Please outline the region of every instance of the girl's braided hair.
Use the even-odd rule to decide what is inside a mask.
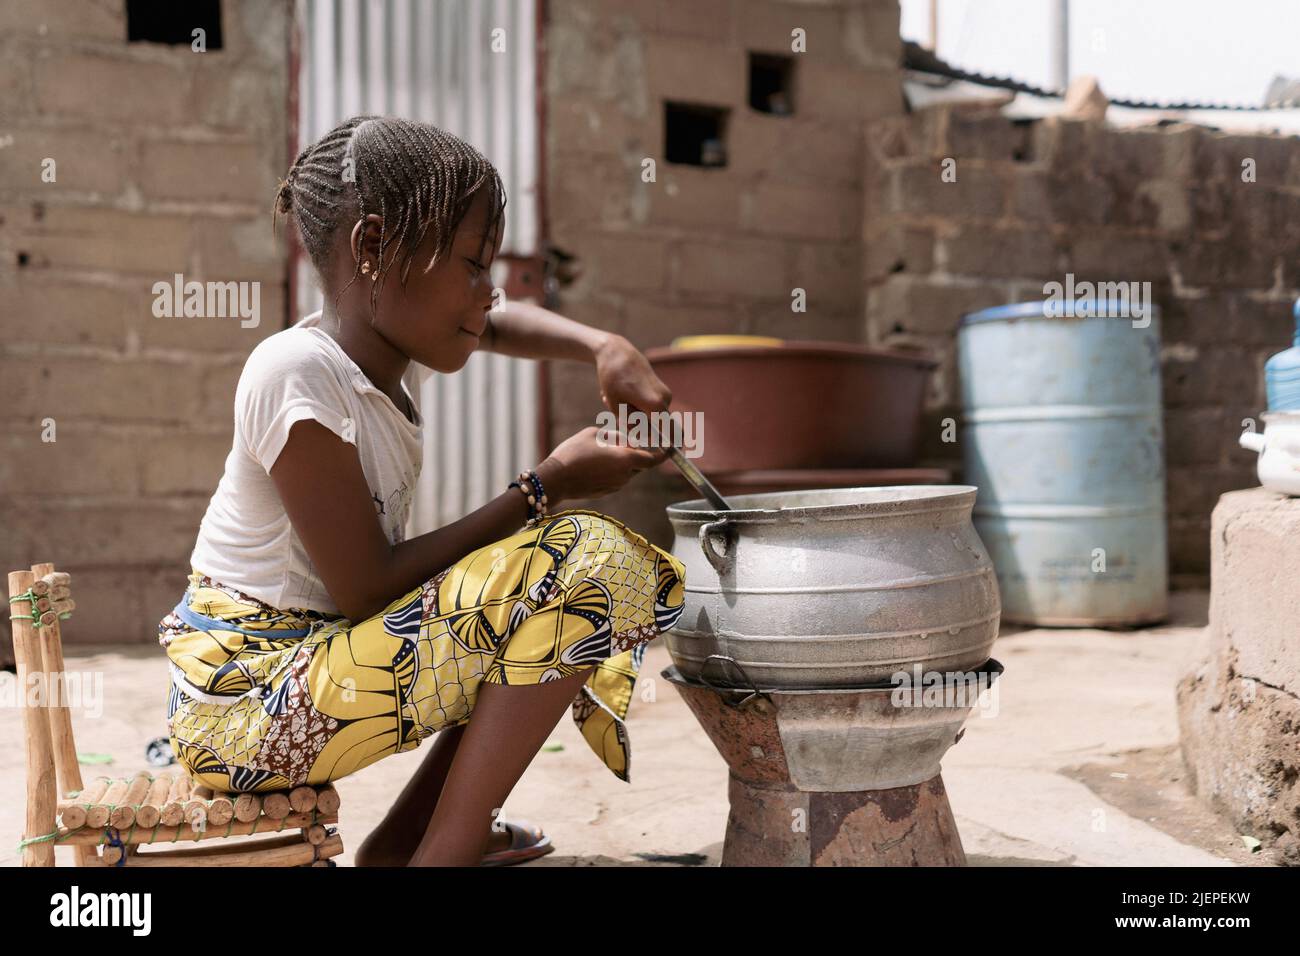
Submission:
[[[383,277],[399,253],[405,253],[399,279],[405,287],[412,256],[431,227],[434,231],[436,251],[424,271],[431,269],[449,249],[457,229],[479,190],[487,189],[492,212],[479,254],[502,218],[506,201],[504,186],[495,167],[480,152],[456,136],[429,124],[398,118],[365,115],[350,118],[301,151],[278,188],[272,227],[280,214],[292,212],[305,248],[318,273],[324,277],[335,232],[375,212],[382,218],[378,268]],[[358,261],[352,281],[361,275]]]

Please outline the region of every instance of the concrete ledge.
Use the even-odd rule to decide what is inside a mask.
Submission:
[[[1259,488],[1223,494],[1212,515],[1210,626],[1215,629],[1214,642],[1237,657],[1236,672],[1291,694],[1300,694],[1300,501]]]
[[[1300,501],[1257,488],[1224,494],[1213,512],[1211,538],[1211,600],[1207,655],[1177,683],[1177,701],[1182,751],[1196,795],[1230,818],[1239,831],[1277,850],[1282,861],[1300,866],[1300,582]]]

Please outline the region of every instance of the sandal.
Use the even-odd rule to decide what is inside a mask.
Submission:
[[[524,823],[501,821],[510,834],[510,846],[506,849],[486,853],[481,861],[480,866],[501,866],[518,864],[546,855],[555,849],[548,835],[544,834],[540,828]]]

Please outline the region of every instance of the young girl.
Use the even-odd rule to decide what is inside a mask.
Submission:
[[[234,395],[234,444],[199,530],[184,598],[158,626],[173,674],[166,711],[173,750],[193,779],[219,791],[262,792],[333,781],[438,734],[421,767],[356,856],[361,865],[467,865],[518,862],[553,848],[540,831],[494,818],[566,707],[605,766],[626,781],[630,751],[623,722],[646,643],[674,624],[683,609],[684,569],[680,562],[614,519],[589,510],[555,510],[561,500],[606,495],[668,454],[610,441],[590,426],[565,441],[482,508],[437,531],[404,541],[403,527],[421,463],[421,414],[400,379],[412,360],[444,374],[458,371],[477,348],[523,357],[593,362],[607,405],[666,412],[670,393],[629,341],[532,306],[493,306],[489,266],[500,247],[505,195],[498,173],[476,149],[436,127],[394,118],[355,117],[300,152],[279,191],[276,210],[292,214],[326,295],[323,310],[264,340],[250,353]]]

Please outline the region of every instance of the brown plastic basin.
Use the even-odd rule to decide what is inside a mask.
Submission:
[[[704,473],[747,470],[905,468],[914,465],[919,445],[921,412],[927,376],[937,363],[925,355],[868,348],[848,343],[789,341],[780,346],[748,346],[695,349],[654,348],[645,353],[655,371],[673,393],[673,412],[702,412],[703,454],[692,459]]]

